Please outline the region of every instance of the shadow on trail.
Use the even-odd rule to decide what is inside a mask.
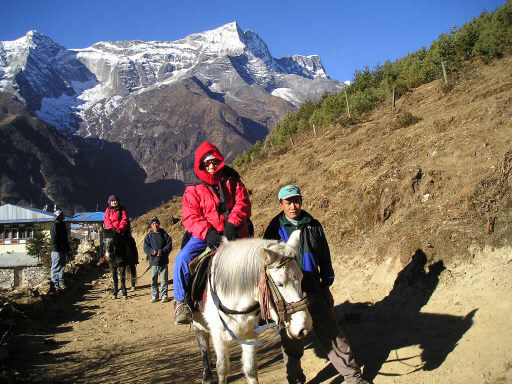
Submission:
[[[364,377],[368,380],[373,380],[377,375],[394,376],[411,373],[420,370],[434,370],[442,364],[464,334],[472,325],[476,309],[463,316],[458,316],[420,312],[421,308],[427,303],[438,285],[440,275],[445,268],[442,261],[430,265],[427,273],[425,269],[427,258],[423,250],[417,250],[406,267],[398,275],[390,294],[376,304],[345,302],[335,308],[340,324],[350,341],[357,361],[364,366]],[[309,384],[328,382],[332,384],[344,382],[330,363],[312,379]],[[398,356],[398,352],[391,358],[390,353],[399,349],[418,345],[421,352],[415,356]],[[403,363],[403,373],[391,372],[385,368],[388,363]],[[317,355],[326,358],[326,354],[321,349],[315,339],[309,341],[309,347],[313,347]]]

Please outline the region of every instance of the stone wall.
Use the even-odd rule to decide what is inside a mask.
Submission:
[[[34,287],[38,285],[49,278],[48,274],[43,266],[37,266],[33,267],[23,267],[23,276],[22,287]],[[10,290],[14,288],[15,274],[17,268],[2,268],[0,271],[0,288]]]
[[[12,288],[14,284],[14,270],[12,269],[0,269],[0,288],[3,289],[12,289]]]

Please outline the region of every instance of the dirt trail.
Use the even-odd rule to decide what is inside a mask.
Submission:
[[[84,288],[76,287],[65,293],[54,295],[54,317],[47,313],[47,320],[40,323],[33,322],[18,339],[13,354],[19,376],[16,382],[37,383],[184,383],[201,382],[202,365],[194,333],[186,326],[175,326],[172,322],[172,303],[150,303],[151,293],[149,272],[142,277],[135,292],[128,291],[128,300],[111,299],[112,282],[108,271],[98,274],[98,269],[94,269],[80,278]],[[259,357],[261,382],[274,382],[275,378],[283,378],[278,343],[274,341],[260,349]],[[240,348],[233,344],[232,349],[234,382],[245,382],[240,373]],[[138,273],[142,274],[148,266],[144,259],[138,267]],[[170,284],[170,297],[172,297],[172,284]]]
[[[470,265],[452,265],[447,272],[433,269],[411,281],[407,269],[388,295],[380,295],[377,287],[382,281],[372,282],[369,275],[371,266],[352,276],[360,282],[343,303],[339,294],[335,296],[337,312],[359,358],[366,362],[365,372],[375,377],[374,384],[407,383],[465,383],[471,380],[483,383],[512,383],[512,329],[510,325],[512,309],[512,248],[477,250]],[[109,273],[97,277],[97,269],[81,277],[83,286],[55,298],[54,320],[34,324],[19,338],[14,351],[19,378],[15,382],[39,383],[200,383],[201,364],[194,334],[186,327],[177,327],[171,324],[172,303],[150,303],[150,283],[148,274],[143,276],[136,291],[130,292],[128,300],[111,299]],[[304,369],[310,383],[342,383],[341,379],[316,346],[314,336],[310,336],[303,361]],[[258,353],[261,384],[286,382],[278,342],[271,342]],[[231,345],[234,375],[231,383],[244,383],[240,368],[239,346]],[[334,287],[333,292],[342,292],[348,288]],[[379,272],[372,271],[373,278],[379,280]],[[146,267],[144,261],[139,267],[140,274]]]

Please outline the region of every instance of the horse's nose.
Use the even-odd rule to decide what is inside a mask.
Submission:
[[[298,334],[298,338],[302,339],[303,338],[306,336],[308,332],[306,328],[305,330],[304,328],[300,330]]]

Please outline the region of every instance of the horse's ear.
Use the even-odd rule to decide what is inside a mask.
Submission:
[[[276,262],[277,258],[278,260],[279,255],[278,253],[270,249],[265,247],[266,248],[261,248],[260,255],[262,258],[265,265],[269,266]]]
[[[300,243],[300,237],[301,231],[299,230],[295,230],[289,237],[287,244],[293,248],[298,252],[299,247]]]

